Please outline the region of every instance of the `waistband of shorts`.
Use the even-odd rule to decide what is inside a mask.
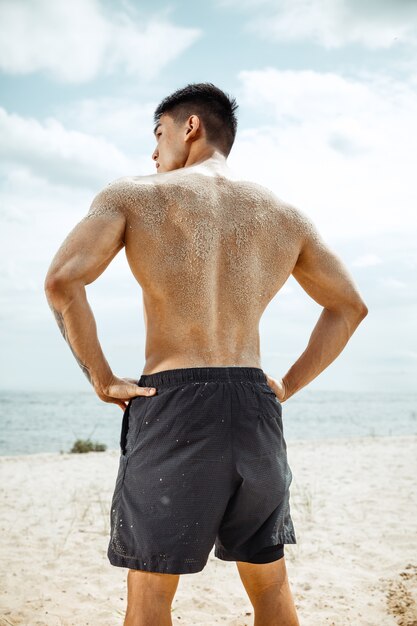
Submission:
[[[265,373],[261,368],[241,366],[227,366],[223,367],[206,367],[180,368],[161,371],[149,374],[142,374],[138,382],[139,386],[152,387],[174,385],[191,382],[201,382],[216,381],[221,382],[248,381],[266,383],[267,381]]]

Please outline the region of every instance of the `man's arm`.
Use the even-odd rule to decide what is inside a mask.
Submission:
[[[314,300],[324,308],[312,332],[306,349],[283,377],[283,400],[287,399],[314,379],[339,355],[362,320],[366,317],[368,310],[349,272],[341,260],[325,243],[312,222],[308,217],[299,211],[299,217],[304,235],[299,255],[292,272],[295,279]]]
[[[128,398],[133,395],[142,395],[137,393],[139,387],[127,382],[132,379],[118,379],[115,387],[115,378],[101,348],[97,335],[96,323],[86,296],[85,286],[97,279],[124,245],[126,218],[121,201],[123,182],[115,181],[96,195],[87,214],[75,227],[66,238],[53,259],[45,279],[45,291],[48,302],[63,336],[67,342],[83,372],[101,399],[115,403],[125,409],[123,398]]]

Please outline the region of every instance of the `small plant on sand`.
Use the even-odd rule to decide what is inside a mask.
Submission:
[[[298,515],[308,522],[314,522],[314,516],[313,497],[313,491],[309,484],[294,484],[293,491],[293,499],[294,507],[297,511]]]
[[[309,486],[304,486],[301,492],[300,502],[300,506],[304,508],[305,516],[307,520],[312,521],[313,519],[313,495]]]
[[[73,445],[72,450],[71,448],[70,453],[84,453],[94,451],[104,451],[108,448],[105,444],[101,444],[96,442],[95,443],[88,439],[77,439]]]

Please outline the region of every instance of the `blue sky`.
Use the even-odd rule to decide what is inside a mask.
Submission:
[[[207,4],[177,1],[155,5],[149,2],[2,0],[0,7],[0,194],[2,263],[0,270],[1,304],[1,387],[5,389],[89,389],[87,382],[61,336],[44,297],[43,282],[51,258],[70,229],[85,215],[95,194],[110,181],[124,175],[154,173],[151,155],[154,148],[152,112],[163,97],[190,82],[211,81],[238,99],[238,136],[229,158],[230,167],[276,191],[277,195],[307,213],[351,272],[370,310],[339,358],[308,386],[312,389],[353,390],[413,390],[417,376],[417,244],[417,193],[414,179],[417,160],[417,4],[408,0],[219,0]],[[123,250],[96,283],[86,288],[104,351],[117,376],[140,376],[144,362],[144,332],[141,292],[130,274]],[[272,300],[261,322],[262,367],[270,376],[281,377],[304,350],[321,310],[291,276],[281,292]]]

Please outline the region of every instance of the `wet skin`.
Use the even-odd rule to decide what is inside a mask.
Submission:
[[[85,286],[97,279],[118,252],[124,247],[130,268],[142,291],[144,318],[146,329],[145,374],[173,368],[208,366],[242,366],[261,367],[259,323],[264,310],[292,274],[309,295],[324,307],[305,351],[282,378],[268,377],[268,381],[282,402],[308,383],[335,359],[368,311],[350,274],[339,258],[325,243],[312,222],[303,212],[278,198],[272,191],[256,183],[243,179],[230,169],[224,156],[198,136],[199,122],[179,131],[170,118],[164,115],[158,131],[158,146],[153,155],[159,166],[156,174],[145,176],[127,176],[114,181],[96,195],[87,214],[70,233],[53,259],[45,281],[46,295],[60,328],[81,368],[102,400],[117,403],[123,410],[129,398],[145,393],[129,378],[118,378],[112,371],[101,349],[92,312],[87,301]]]

